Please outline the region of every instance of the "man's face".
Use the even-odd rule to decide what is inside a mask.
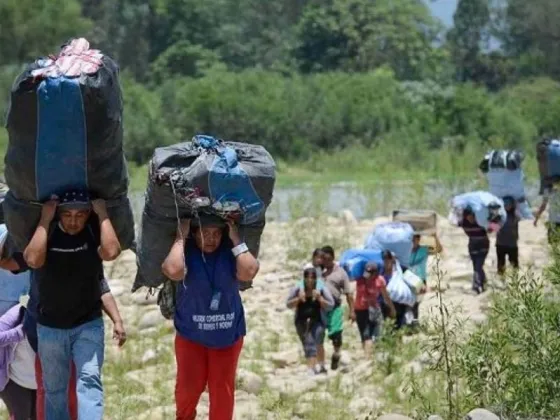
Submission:
[[[414,247],[418,247],[420,243],[420,237],[419,235],[415,235],[413,238],[413,245]]]
[[[71,235],[77,235],[83,230],[90,215],[90,210],[82,209],[64,209],[59,212],[59,217],[61,225],[65,232]]]
[[[474,214],[470,213],[466,215],[466,219],[469,223],[474,224],[476,221]]]
[[[333,268],[334,264],[334,257],[331,255],[327,253],[323,253],[323,257],[322,258],[324,267],[329,270]]]
[[[223,229],[216,227],[204,227],[197,230],[195,236],[195,240],[198,247],[205,253],[211,253],[217,250],[221,243],[223,235]]]

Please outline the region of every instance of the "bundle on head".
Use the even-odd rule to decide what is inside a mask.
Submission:
[[[480,165],[480,169],[484,172],[488,182],[490,193],[500,198],[511,197],[516,201],[516,207],[520,217],[529,220],[533,219],[533,214],[525,193],[524,178],[524,173],[521,167],[524,157],[522,153],[516,150],[493,150],[486,155]]]
[[[195,136],[191,141],[156,149],[150,163],[150,171],[146,195],[146,199],[137,251],[138,273],[132,290],[143,286],[150,287],[158,287],[165,279],[161,271],[161,266],[174,240],[178,221],[187,218],[204,221],[205,217],[212,216],[224,219],[235,219],[240,226],[240,233],[253,255],[258,256],[261,235],[265,225],[265,213],[272,199],[276,176],[274,160],[263,146],[219,140],[209,136]]]
[[[9,230],[18,248],[23,249],[27,244],[39,219],[41,209],[37,202],[44,202],[53,195],[59,195],[69,190],[87,190],[108,201],[108,211],[123,249],[130,247],[134,239],[134,222],[128,196],[128,175],[123,150],[122,97],[118,76],[118,66],[111,58],[94,49],[90,49],[88,41],[80,37],[65,44],[57,55],[38,59],[29,65],[16,79],[11,92],[11,99],[7,119],[9,142],[5,160],[5,177],[10,190],[6,197],[4,209]]]

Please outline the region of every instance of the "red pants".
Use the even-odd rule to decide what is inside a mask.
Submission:
[[[232,420],[234,409],[235,378],[239,356],[243,345],[243,338],[239,339],[234,345],[223,349],[212,349],[193,342],[176,335],[175,342],[175,349],[177,364],[177,376],[175,392],[176,404],[176,420],[194,420],[196,416],[196,408],[200,397],[208,384],[210,404],[209,420]]]
[[[45,395],[45,391],[43,386],[42,371],[40,360],[37,354],[35,362],[35,367],[37,387],[36,414],[36,420],[45,420],[45,407],[44,403]],[[70,380],[68,390],[69,411],[71,420],[77,420],[77,405],[76,382],[76,372],[75,365],[72,363]]]

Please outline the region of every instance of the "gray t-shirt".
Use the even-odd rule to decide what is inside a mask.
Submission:
[[[337,305],[341,302],[342,295],[348,295],[352,293],[349,278],[345,270],[337,264],[334,267],[332,272],[328,275],[324,275],[324,280],[328,287]]]
[[[507,217],[506,221],[503,227],[498,231],[496,241],[496,245],[506,247],[517,247],[519,235],[519,220],[518,216],[514,213],[509,213]]]

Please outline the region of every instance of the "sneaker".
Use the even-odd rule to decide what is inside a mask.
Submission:
[[[313,368],[309,368],[308,371],[308,375],[313,377],[317,375],[317,373],[315,369]]]
[[[340,360],[340,355],[338,354],[334,354],[332,355],[331,364],[331,370],[337,370]]]
[[[323,365],[321,365],[319,371],[320,374],[327,374],[328,372],[325,366]]]

